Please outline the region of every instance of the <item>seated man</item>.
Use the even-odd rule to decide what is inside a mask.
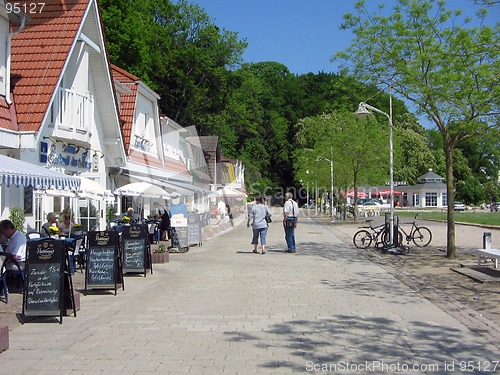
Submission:
[[[130,206],[127,210],[127,212],[121,216],[121,221],[123,221],[125,223],[136,223],[134,222],[138,219],[134,216],[134,209],[131,207]]]
[[[10,220],[2,220],[0,223],[0,233],[8,238],[7,246],[5,251],[11,254],[13,258],[19,265],[23,270],[26,258],[26,238],[24,234],[18,231]],[[18,269],[17,265],[13,261],[6,264],[7,270],[16,270]]]
[[[56,214],[53,212],[49,212],[47,215],[47,223],[43,224],[40,232],[40,236],[44,238],[52,236],[51,235],[50,229],[48,228],[52,226],[57,227],[57,221]]]

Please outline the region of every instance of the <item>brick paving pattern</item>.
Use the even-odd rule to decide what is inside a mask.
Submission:
[[[345,371],[332,371],[328,373],[449,373],[444,366],[453,364],[457,373],[461,361],[474,361],[483,365],[488,361],[498,360],[498,344],[491,332],[497,332],[498,323],[489,316],[478,317],[458,303],[454,308],[464,316],[447,312],[456,301],[441,301],[441,292],[430,285],[431,293],[425,296],[425,286],[417,282],[431,279],[435,268],[444,273],[441,267],[408,261],[425,258],[419,255],[391,256],[371,250],[361,253],[348,244],[350,227],[303,219],[297,230],[298,255],[284,253],[283,229],[277,221],[270,224],[268,255],[252,254],[250,242],[250,230],[241,225],[183,254],[172,254],[170,263],[156,265],[153,276],[125,276],[125,291],[119,290],[117,296],[106,293],[94,293],[83,296],[78,317],[66,317],[63,323],[29,323],[15,326],[10,333],[10,349],[0,355],[0,373],[31,374],[274,374],[309,373],[321,368],[351,364]],[[398,363],[405,366],[401,372],[369,367],[379,365],[394,366]],[[493,329],[470,329],[479,322],[493,325]],[[413,262],[421,274],[408,272]],[[466,278],[450,274],[465,283]],[[480,295],[479,303],[488,298]],[[482,289],[477,286],[475,292],[480,294]],[[447,278],[439,273],[438,280]],[[433,251],[440,252],[438,244]]]

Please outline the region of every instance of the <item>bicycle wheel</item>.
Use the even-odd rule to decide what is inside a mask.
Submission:
[[[360,249],[365,249],[369,247],[371,245],[372,241],[372,237],[370,233],[366,230],[359,230],[353,237],[353,242],[356,247]]]
[[[382,234],[382,240],[384,245],[389,245],[390,243],[390,237],[389,233],[384,231]],[[402,244],[403,240],[403,235],[400,230],[399,232],[398,230],[398,236],[397,245],[399,246]]]
[[[424,247],[428,246],[432,239],[432,234],[430,230],[426,227],[417,227],[413,233],[412,238],[414,244],[418,247]]]

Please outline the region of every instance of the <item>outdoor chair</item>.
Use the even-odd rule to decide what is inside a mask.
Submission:
[[[82,257],[81,252],[81,248],[84,243],[85,238],[86,237],[82,236],[77,238],[76,238],[73,244],[72,244],[70,252],[68,253],[68,259],[70,263],[70,272],[73,273],[76,271],[76,266],[78,265],[82,271],[83,267],[83,262],[80,258]],[[71,251],[72,254],[70,254]]]
[[[5,303],[8,303],[8,290],[6,272],[5,261],[6,263],[7,256],[3,255],[0,255],[0,284],[1,282],[0,289],[0,295],[4,295]]]
[[[6,303],[8,303],[8,286],[7,279],[12,276],[17,279],[17,288],[20,288],[22,283],[23,291],[25,286],[25,279],[24,270],[21,264],[14,259],[10,253],[4,252],[0,252],[1,270],[1,274],[0,276],[2,285],[0,286],[3,290],[5,297]],[[8,269],[8,263],[13,265],[12,269]]]
[[[41,238],[41,234],[39,232],[35,231],[31,231],[26,234],[26,235],[27,240],[32,240]]]

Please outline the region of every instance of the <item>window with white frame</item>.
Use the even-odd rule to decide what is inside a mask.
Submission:
[[[420,196],[419,194],[415,194],[414,197],[414,206],[420,206]]]
[[[135,126],[135,134],[134,147],[143,151],[148,152],[154,152],[153,148],[154,144],[155,137],[154,128],[154,122],[152,118],[146,113],[138,113]]]
[[[425,194],[425,206],[428,207],[437,207],[437,193],[435,192],[428,192],[426,193]]]
[[[442,206],[444,207],[448,206],[448,200],[447,193],[442,193]]]

